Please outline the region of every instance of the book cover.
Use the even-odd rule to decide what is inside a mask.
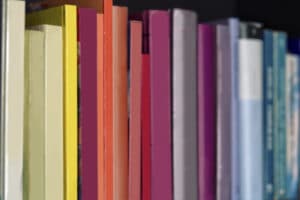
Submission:
[[[29,26],[44,24],[63,26],[63,75],[64,73],[63,84],[64,100],[63,98],[64,111],[63,115],[64,121],[64,163],[65,167],[64,180],[64,190],[65,192],[64,197],[66,200],[77,199],[77,183],[78,179],[77,172],[78,163],[77,154],[78,143],[77,128],[78,130],[77,121],[77,27],[77,11],[75,6],[65,5],[66,6],[57,7],[31,13],[26,16],[26,25]]]
[[[262,57],[263,53],[263,43],[261,38],[262,36],[260,24],[249,23],[241,23],[240,28],[239,51],[239,94],[240,116],[240,170],[241,199],[247,200],[251,200],[255,199],[259,200],[263,199],[263,129],[262,125],[263,113],[263,85],[262,81],[263,61]]]
[[[25,12],[25,2],[12,0],[10,1],[5,1],[3,5],[4,7],[6,19],[5,23],[3,27],[7,36],[3,42],[5,52],[3,59],[3,65],[1,69],[2,92],[1,107],[1,147],[1,182],[0,199],[7,199],[22,200],[23,190],[23,150],[24,106],[24,60]]]
[[[263,149],[263,166],[264,172],[263,181],[264,200],[273,200],[274,181],[273,176],[273,159],[274,153],[273,148],[274,150],[273,143],[273,126],[274,121],[273,108],[273,102],[274,100],[273,95],[274,91],[273,84],[273,66],[274,68],[273,61],[273,33],[269,30],[265,30],[263,37],[264,44],[263,79],[263,88],[264,92],[263,99],[264,102],[263,107]]]
[[[98,156],[97,153],[98,145],[97,141],[98,136],[97,127],[97,58],[97,35],[97,19],[96,10],[88,8],[78,8],[78,28],[79,58],[79,73],[80,95],[79,100],[80,98],[80,133],[79,135],[81,143],[80,152],[80,168],[81,190],[81,199],[95,200],[98,199],[98,178],[97,171],[98,173],[97,160]]]
[[[198,178],[197,173],[198,169],[197,158],[197,72],[197,51],[196,53],[197,45],[197,17],[195,12],[179,9],[174,9],[172,23],[173,21],[172,40],[173,44],[172,61],[173,65],[172,74],[172,82],[173,86],[172,91],[172,96],[173,100],[172,104],[173,156],[173,194],[174,200],[194,200],[198,199]]]
[[[105,174],[104,181],[105,188],[104,195],[105,200],[113,200],[113,181],[114,183],[113,176],[113,68],[112,64],[113,60],[113,52],[112,47],[113,49],[112,36],[113,32],[112,21],[113,20],[112,13],[112,0],[107,0],[103,2],[104,15],[103,19],[104,43],[103,69],[104,83],[103,88],[104,86],[104,103],[103,101],[104,107],[104,135],[105,151],[104,158],[105,156],[104,176]]]
[[[286,199],[296,199],[298,194],[299,178],[299,56],[296,54],[288,53],[286,57],[286,168],[287,172],[286,183]]]
[[[141,124],[142,120],[141,115],[142,114],[141,109],[142,108],[141,104],[142,96],[141,97],[142,89],[142,21],[129,21],[130,37],[130,89],[129,96],[130,100],[129,121],[129,195],[129,200],[140,200],[141,196],[141,156],[142,158],[141,149]]]
[[[24,137],[24,141],[25,161],[24,166],[25,170],[24,191],[24,199],[32,200],[43,199],[45,198],[46,174],[45,175],[46,166],[44,160],[44,156],[47,158],[45,150],[46,144],[45,117],[45,80],[44,76],[45,72],[45,48],[44,44],[45,34],[40,31],[26,31],[25,46],[26,53],[25,72],[25,89],[26,93],[25,100],[25,112],[24,116],[25,120]]]
[[[151,111],[151,198],[153,199],[172,200],[172,171],[171,136],[171,86],[170,47],[170,16],[168,11],[149,11],[149,49],[151,53],[150,58],[150,73]]]
[[[199,184],[199,199],[216,200],[216,153],[217,149],[216,140],[217,142],[216,133],[216,63],[216,31],[213,25],[200,24],[202,25],[198,25],[198,164],[199,172],[198,170]]]
[[[127,59],[127,29],[128,11],[127,7],[113,6],[112,15],[113,19],[112,24],[112,48],[113,52],[112,71],[113,103],[112,101],[113,121],[113,190],[113,199],[116,200],[122,199],[123,200],[128,200],[128,161],[129,163],[128,154],[128,98],[127,83],[128,85],[127,72],[127,68],[128,64]]]
[[[287,41],[287,37],[285,33],[281,32],[273,32],[273,51],[274,75],[273,79],[274,91],[274,131],[273,135],[274,141],[274,194],[274,198],[277,199],[285,198],[286,192],[286,110],[285,87],[286,89],[285,80],[285,74]]]
[[[105,141],[104,134],[104,64],[104,39],[103,14],[97,14],[97,102],[97,110],[98,116],[97,114],[98,124],[98,152],[97,150],[98,156],[98,200],[104,200],[104,196],[105,186],[104,182],[105,170],[104,165],[105,167],[105,146],[104,139]]]
[[[231,73],[230,66],[231,68],[230,42],[230,38],[229,27],[226,25],[216,25],[217,57],[217,121],[217,185],[217,199],[231,199],[231,93],[232,89],[231,84]]]

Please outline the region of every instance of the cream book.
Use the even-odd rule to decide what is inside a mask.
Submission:
[[[4,29],[7,33],[7,37],[5,41],[6,51],[4,64],[1,68],[2,72],[1,76],[2,80],[1,87],[2,92],[1,107],[1,168],[1,172],[0,177],[1,181],[0,200],[22,200],[23,193],[22,189],[23,165],[23,131],[24,125],[23,121],[24,103],[24,46],[25,14],[25,1],[18,1],[10,0],[6,2],[6,14],[7,20]]]
[[[25,116],[27,127],[25,141],[25,153],[26,157],[24,190],[28,191],[25,196],[28,200],[42,199],[49,200],[55,199],[58,200],[63,200],[63,108],[63,79],[62,34],[62,28],[58,26],[45,25],[30,28],[34,29],[26,31],[26,73],[25,77],[26,81],[26,109]]]

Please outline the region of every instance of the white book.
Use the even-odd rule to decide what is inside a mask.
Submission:
[[[7,4],[6,14],[7,20],[4,29],[6,29],[7,35],[5,42],[6,50],[4,65],[2,71],[2,86],[1,113],[1,164],[1,187],[1,192],[0,196],[1,200],[23,200],[23,194],[22,185],[23,175],[23,131],[24,125],[23,121],[24,103],[24,41],[25,19],[25,2],[23,1],[10,0],[6,2]]]
[[[172,79],[173,85],[173,153],[173,162],[174,200],[197,200],[198,187],[197,150],[197,69],[197,54],[196,50],[197,38],[197,16],[194,12],[178,9],[173,10],[173,75]]]

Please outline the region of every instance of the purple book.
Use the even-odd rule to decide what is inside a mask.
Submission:
[[[216,200],[216,39],[215,26],[211,25],[199,25],[198,28],[198,121],[198,156],[199,174],[198,172],[199,180],[199,195],[198,199],[212,200]]]
[[[97,106],[97,35],[97,21],[96,10],[90,9],[84,9],[80,8],[78,11],[78,39],[80,51],[79,69],[80,105],[80,125],[79,129],[80,153],[80,169],[79,171],[80,175],[81,195],[78,196],[83,200],[98,200],[97,189],[98,191],[97,182]]]
[[[149,29],[150,37],[149,35],[150,51],[150,73],[151,95],[151,178],[151,199],[156,200],[172,200],[172,176],[171,153],[171,88],[170,81],[171,83],[170,70],[170,19],[169,12],[165,11],[149,11]]]

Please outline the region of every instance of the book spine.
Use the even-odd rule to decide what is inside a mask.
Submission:
[[[79,67],[80,77],[80,136],[81,145],[80,160],[81,190],[81,200],[93,199],[97,199],[98,183],[97,176],[98,178],[97,159],[97,108],[97,44],[94,42],[97,41],[97,19],[96,10],[84,8],[80,8],[78,11],[78,24],[80,48],[80,63]]]
[[[4,181],[2,187],[4,187],[4,194],[1,195],[2,200],[22,200],[23,198],[23,144],[23,138],[24,118],[23,114],[24,110],[24,61],[25,11],[25,2],[12,0],[13,1],[7,1],[7,23],[5,27],[8,34],[7,39],[5,42],[7,52],[6,53],[4,71],[4,80],[0,81],[5,81],[4,86],[4,102],[5,108],[0,112],[4,113],[1,125],[2,134],[1,139],[3,139],[4,147],[3,157],[4,161],[3,167],[1,177]]]
[[[199,25],[198,28],[198,95],[198,163],[199,191],[199,195],[198,199],[215,200],[216,198],[216,152],[217,148],[216,143],[216,72],[216,45],[215,28],[210,25]]]
[[[299,59],[298,55],[292,54],[287,54],[286,61],[286,121],[287,134],[286,137],[286,156],[287,184],[286,199],[296,199],[297,197],[299,178],[298,152],[299,148],[299,87]]]
[[[151,198],[158,200],[172,200],[172,166],[171,159],[172,161],[171,152],[171,98],[170,51],[170,17],[168,11],[150,11],[149,16],[149,38],[151,55],[150,56],[150,63],[151,107],[151,183]]]
[[[285,62],[286,54],[286,35],[283,33],[275,32],[273,33],[274,55],[274,91],[274,199],[281,199],[285,197],[286,191],[286,116],[285,84],[285,70],[286,60]]]
[[[262,92],[263,88],[262,79],[262,53],[263,49],[261,37],[261,28],[253,24],[241,24],[240,28],[239,51],[239,93],[240,115],[240,157],[241,199],[246,200],[263,200],[263,194],[263,136],[262,118],[263,116],[263,101]]]
[[[230,53],[230,38],[229,27],[225,25],[217,25],[216,31],[217,43],[217,150],[217,200],[226,199],[230,199],[231,193],[231,94],[232,90],[231,86]]]
[[[239,177],[240,179],[239,172],[240,168],[239,167],[239,123],[237,123],[239,119],[239,106],[238,102],[239,90],[238,86],[239,76],[238,54],[239,54],[238,48],[239,34],[239,24],[240,24],[239,20],[235,18],[231,18],[228,23],[230,32],[230,40],[231,62],[231,96],[232,94],[231,103],[231,177],[232,175],[231,184],[231,200],[240,200],[240,184]]]
[[[273,36],[271,31],[266,30],[264,33],[264,57],[263,76],[264,80],[263,84],[264,94],[263,116],[264,132],[263,136],[264,152],[264,200],[273,200],[273,142],[273,52],[272,54],[273,48]]]
[[[175,9],[173,12],[173,73],[172,81],[173,85],[173,103],[172,107],[173,119],[173,176],[174,180],[173,193],[174,200],[196,200],[198,191],[197,164],[197,83],[197,72],[196,68],[197,56],[196,50],[197,30],[197,16],[193,12],[180,9]]]
[[[141,99],[142,87],[141,89],[142,81],[142,23],[138,21],[130,21],[129,25],[130,27],[130,106],[129,139],[129,200],[139,200],[141,196],[141,156],[142,158],[141,149]]]

